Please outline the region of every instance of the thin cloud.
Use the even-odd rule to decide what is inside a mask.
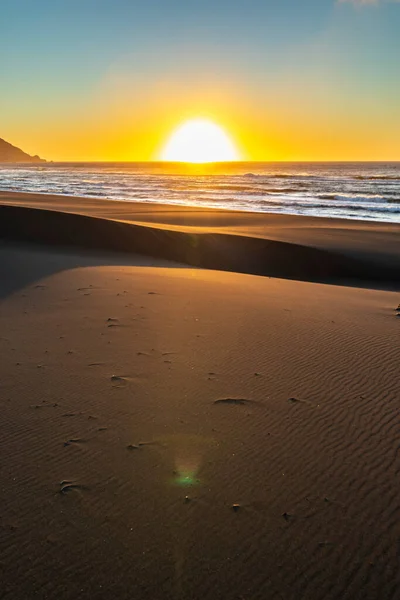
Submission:
[[[381,0],[338,0],[339,3],[351,3],[355,5],[375,5],[379,4]]]
[[[357,6],[376,6],[385,3],[399,3],[400,1],[400,0],[338,0],[338,3],[350,3]]]

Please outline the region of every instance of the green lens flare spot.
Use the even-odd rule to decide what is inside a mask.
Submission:
[[[198,479],[195,478],[193,474],[182,473],[178,473],[175,477],[174,479],[174,483],[182,487],[185,487],[197,485],[199,483]]]

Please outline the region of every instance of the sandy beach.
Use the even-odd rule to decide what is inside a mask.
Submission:
[[[400,346],[399,341],[400,225],[216,210],[0,192],[1,361],[0,597],[7,600],[24,599],[251,600],[397,600],[400,588],[399,549],[400,532],[399,483]]]
[[[193,266],[304,280],[377,284],[385,287],[400,284],[400,225],[340,219],[325,219],[309,217],[222,210],[151,203],[134,203],[49,195],[0,192],[0,234],[4,239],[39,242],[90,249],[145,253],[158,258],[177,260]]]

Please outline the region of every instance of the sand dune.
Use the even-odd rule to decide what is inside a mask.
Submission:
[[[343,253],[349,256],[365,259],[374,264],[383,260],[386,263],[398,265],[400,250],[400,225],[350,220],[317,218],[293,215],[256,213],[164,204],[99,200],[95,198],[85,198],[14,192],[0,192],[0,204],[23,206],[85,215],[172,230],[184,231],[192,233],[224,233],[284,242]]]
[[[84,599],[219,600],[234,599],[397,600],[400,583],[398,549],[400,514],[397,490],[400,471],[399,429],[399,340],[398,293],[264,277],[199,268],[164,260],[188,250],[189,232],[160,230],[76,215],[2,207],[0,261],[1,299],[0,311],[1,387],[0,537],[1,599],[34,598]],[[334,252],[311,248],[293,249],[292,244],[283,242],[293,262],[301,278],[324,276],[306,265],[306,252],[322,261],[325,275],[343,277],[345,265]],[[281,274],[285,266],[281,247],[263,245],[263,269],[275,257]],[[160,259],[132,254],[151,240],[158,245]],[[240,236],[231,240],[210,237],[231,251]],[[24,239],[46,241],[45,246],[10,241]],[[218,256],[205,246],[197,256]],[[260,265],[260,255],[253,255],[251,264]],[[352,270],[353,283],[364,281]],[[113,247],[129,253],[104,251]],[[132,242],[132,231],[142,242]]]
[[[396,286],[400,281],[400,227],[393,226],[367,225],[361,231],[358,221],[355,226],[363,241],[354,242],[352,229],[346,236],[346,229],[338,232],[336,224],[327,219],[320,219],[320,230],[315,228],[316,243],[311,236],[307,244],[302,238],[297,242],[293,242],[293,235],[287,239],[284,234],[270,236],[271,224],[265,226],[263,237],[254,234],[250,226],[247,236],[240,230],[242,221],[257,219],[259,231],[264,221],[269,223],[271,215],[232,213],[232,219],[237,221],[238,231],[225,229],[218,225],[222,211],[204,210],[206,217],[211,226],[189,230],[185,227],[171,226],[164,223],[164,212],[152,207],[155,215],[159,214],[159,222],[156,227],[147,223],[121,221],[115,218],[99,218],[88,214],[78,214],[61,211],[68,206],[60,204],[57,211],[44,209],[32,208],[26,193],[19,201],[25,201],[26,206],[14,205],[0,205],[0,236],[6,239],[39,242],[76,247],[139,253],[185,263],[193,266],[238,272],[302,280],[344,283],[351,280]],[[329,240],[329,228],[337,233],[336,245],[322,245],[316,240],[325,233],[325,237]],[[170,207],[180,218],[190,217],[192,209]],[[300,217],[293,218],[295,222],[303,223]]]

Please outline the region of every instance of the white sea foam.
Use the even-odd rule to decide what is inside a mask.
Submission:
[[[85,164],[49,163],[38,166],[16,165],[0,165],[0,189],[18,191],[104,198],[115,200],[186,204],[219,207],[261,212],[272,212],[400,222],[400,163],[301,163],[284,164],[258,163],[237,163],[199,168],[164,163],[102,164]]]

